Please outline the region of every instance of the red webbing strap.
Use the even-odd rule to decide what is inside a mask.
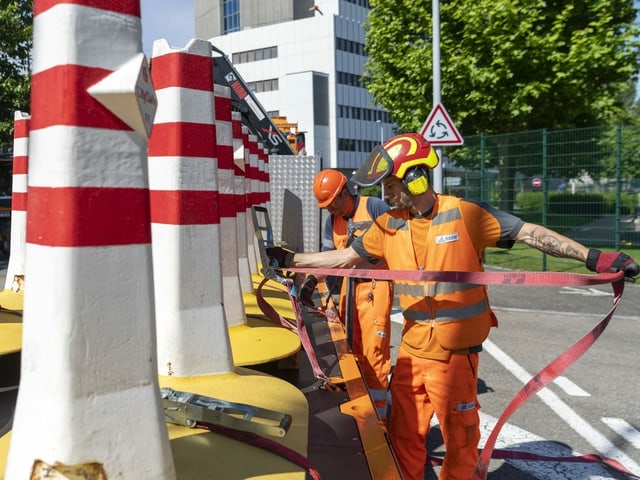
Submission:
[[[293,282],[290,278],[284,280],[296,319],[296,325],[295,327],[287,320],[280,315],[264,298],[262,294],[262,288],[269,279],[265,277],[259,285],[256,293],[258,306],[261,310],[269,319],[275,323],[279,323],[287,328],[296,331],[299,337],[302,346],[306,353],[315,377],[324,381],[330,383],[329,379],[322,370],[319,364],[305,325],[298,298],[292,294]]]
[[[257,301],[258,306],[265,316],[271,320],[272,322],[277,323],[291,330],[296,330],[292,323],[278,314],[276,310],[265,300],[262,294],[262,290],[264,285],[270,280],[265,276],[261,281],[257,289],[256,295]]]
[[[257,447],[276,454],[305,469],[313,480],[321,480],[321,476],[317,470],[308,459],[296,451],[270,439],[251,432],[241,431],[229,428],[224,426],[198,421],[195,426],[197,428],[202,428]]]
[[[506,421],[521,405],[551,382],[582,356],[587,349],[598,339],[608,324],[614,313],[622,296],[624,288],[624,273],[620,271],[617,275],[618,279],[613,282],[614,298],[613,305],[605,317],[592,329],[567,350],[551,362],[527,382],[510,403],[497,421],[480,455],[472,480],[484,480],[487,474],[490,460],[498,434]]]
[[[348,269],[287,268],[287,271],[299,273],[386,280],[432,281],[492,285],[527,285],[550,286],[585,286],[612,283],[620,278],[621,273],[582,274],[555,272],[537,272],[515,271],[485,272],[430,271],[410,270],[349,269]]]

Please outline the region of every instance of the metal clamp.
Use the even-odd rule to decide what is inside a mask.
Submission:
[[[195,428],[198,423],[203,423],[226,426],[233,429],[278,437],[284,437],[291,426],[292,419],[290,415],[246,404],[230,402],[193,393],[178,391],[168,388],[162,388],[161,393],[166,421],[175,424]]]

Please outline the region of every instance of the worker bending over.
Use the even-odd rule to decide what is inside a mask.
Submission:
[[[388,381],[391,367],[390,362],[390,317],[394,298],[392,281],[361,279],[351,279],[350,298],[347,302],[347,278],[342,284],[340,299],[340,315],[343,320],[348,318],[353,328],[350,333],[351,349],[357,359],[379,417],[386,421]],[[322,251],[347,248],[355,238],[363,234],[377,217],[391,208],[380,198],[355,195],[353,186],[339,170],[327,169],[321,171],[314,177],[313,192],[319,208],[326,208],[329,214],[323,230],[322,243]],[[309,300],[319,281],[325,278],[308,274],[301,289],[301,298]]]

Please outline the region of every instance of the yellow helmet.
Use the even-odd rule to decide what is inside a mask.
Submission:
[[[432,169],[439,163],[439,159],[435,151],[422,135],[415,133],[406,133],[394,137],[383,144],[383,147],[393,161],[393,168],[391,174],[402,180],[410,169],[419,166],[423,166]]]

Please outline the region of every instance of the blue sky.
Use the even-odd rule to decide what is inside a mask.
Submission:
[[[162,38],[166,38],[173,47],[184,47],[195,36],[194,29],[194,13],[193,0],[141,0],[141,12],[142,30],[143,50],[147,57],[151,57],[153,41]]]

